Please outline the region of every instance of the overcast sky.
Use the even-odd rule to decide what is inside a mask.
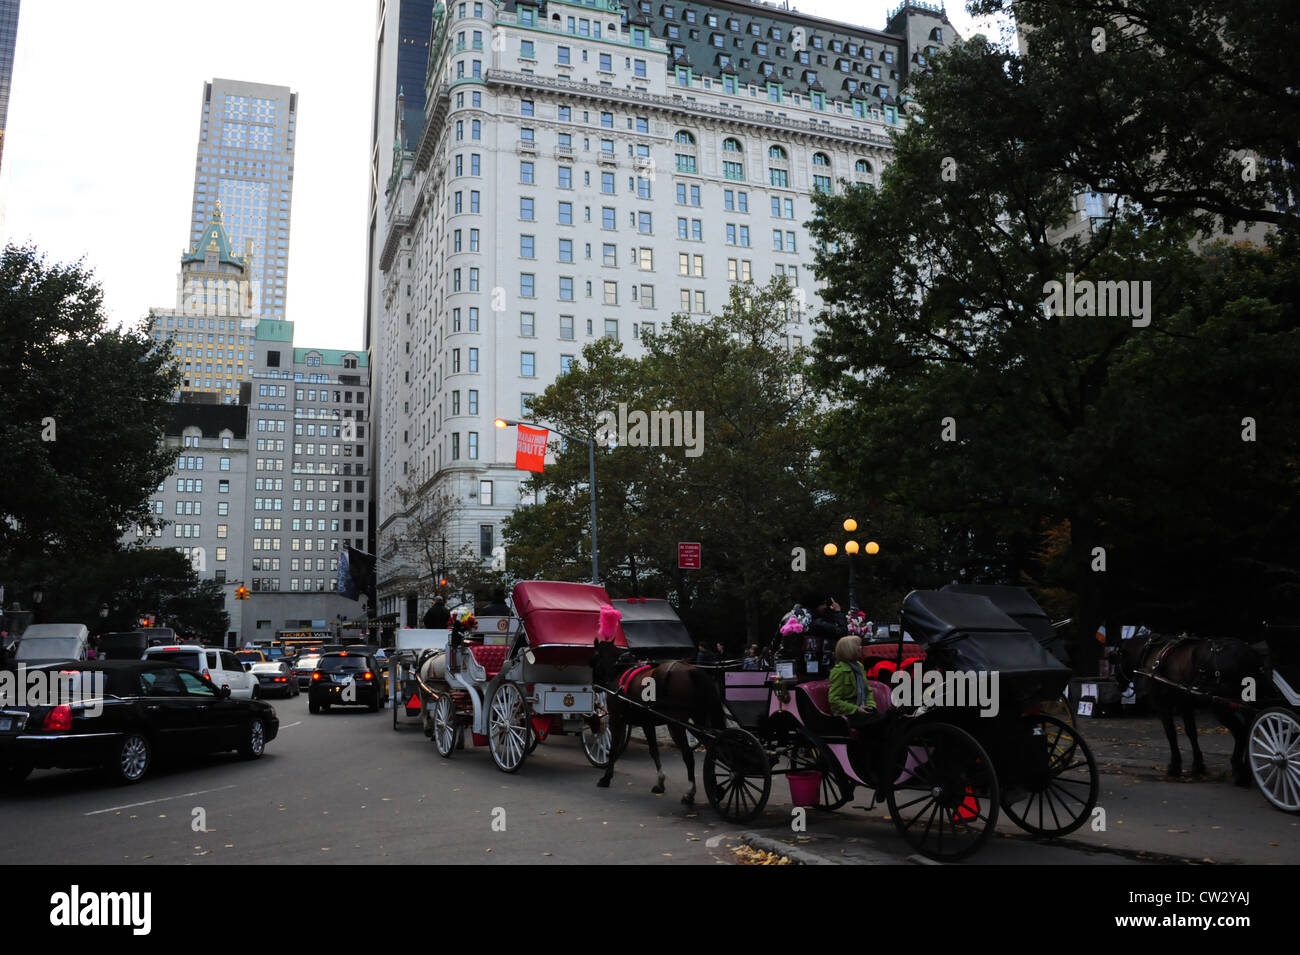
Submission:
[[[179,257],[187,244],[203,84],[216,77],[288,86],[299,94],[286,318],[295,321],[299,346],[361,348],[365,293],[367,177],[376,11],[375,0],[225,0],[215,5],[182,0],[23,0],[0,181],[0,233],[6,242],[34,242],[56,262],[84,258],[104,285],[107,311],[115,323],[135,323],[151,306],[174,307]],[[793,4],[803,12],[880,29],[896,0],[804,0]],[[964,37],[974,32],[973,20],[951,2],[948,14]]]

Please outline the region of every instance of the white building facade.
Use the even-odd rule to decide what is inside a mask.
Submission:
[[[905,121],[898,92],[907,72],[955,36],[942,11],[910,3],[896,11],[884,33],[756,3],[642,3],[625,9],[614,0],[457,3],[435,9],[423,130],[413,145],[398,116],[382,213],[384,243],[372,266],[369,341],[377,394],[373,440],[380,613],[400,610],[423,574],[402,555],[411,495],[453,494],[461,509],[449,536],[453,550],[469,544],[486,561],[500,544],[501,523],[519,503],[527,474],[514,470],[514,431],[493,428],[495,417],[530,419],[529,403],[580,357],[583,346],[601,336],[618,339],[630,355],[641,355],[641,338],[682,312],[702,321],[725,306],[734,283],[786,275],[805,304],[787,328],[791,346],[807,342],[819,303],[808,230],[813,190],[839,190],[841,181],[875,183],[890,154],[889,131]]]

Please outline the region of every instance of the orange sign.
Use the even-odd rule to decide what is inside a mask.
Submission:
[[[518,434],[516,456],[516,468],[541,473],[544,469],[544,463],[547,441],[549,433],[547,429],[540,429],[521,424],[517,426]]]

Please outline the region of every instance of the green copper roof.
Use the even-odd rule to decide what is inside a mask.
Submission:
[[[357,367],[368,367],[368,354],[364,351],[311,348],[294,348],[294,364],[306,364],[306,356],[310,354],[320,356],[322,366],[343,366],[344,356],[356,358],[358,363]]]
[[[215,249],[218,253],[219,262],[232,264],[244,269],[246,264],[241,257],[234,255],[227,235],[222,225],[222,217],[219,205],[217,210],[193,251],[187,253],[182,256],[182,264],[205,261],[206,253],[209,249]]]
[[[261,319],[258,323],[255,332],[255,339],[259,341],[270,341],[291,343],[293,339],[293,322],[268,319]]]

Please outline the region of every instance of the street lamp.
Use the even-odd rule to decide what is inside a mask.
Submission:
[[[565,439],[587,445],[589,456],[589,476],[592,548],[592,584],[599,586],[597,532],[596,491],[594,447],[594,440],[572,435],[554,428],[547,428]],[[494,423],[499,429],[524,424],[535,424],[510,419],[496,418]]]
[[[849,572],[849,610],[858,610],[855,588],[855,563],[854,558],[861,550],[870,555],[876,555],[879,551],[879,545],[874,541],[869,541],[861,547],[856,539],[850,539],[844,543],[844,551],[848,560]],[[842,525],[844,532],[851,534],[858,530],[858,524],[852,517],[844,521]],[[828,557],[834,558],[838,553],[838,546],[832,542],[827,542],[823,548],[823,553]]]

